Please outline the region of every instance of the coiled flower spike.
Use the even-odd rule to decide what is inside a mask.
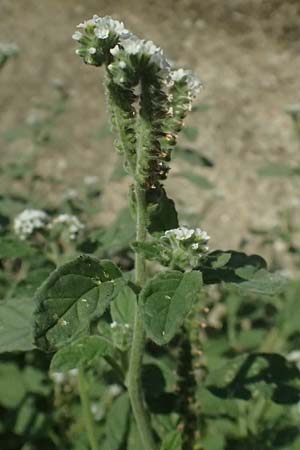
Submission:
[[[177,137],[183,126],[183,120],[191,108],[191,104],[201,87],[199,80],[189,71],[182,69],[174,70],[162,50],[151,41],[141,39],[126,29],[123,23],[106,16],[102,18],[94,14],[92,18],[78,25],[79,31],[75,31],[73,37],[81,46],[75,51],[87,64],[97,66],[105,65],[106,75],[105,83],[112,126],[117,136],[116,147],[123,156],[125,161],[125,168],[132,177],[148,192],[152,191],[151,198],[158,198],[163,188],[162,183],[167,178],[172,151],[177,143]]]

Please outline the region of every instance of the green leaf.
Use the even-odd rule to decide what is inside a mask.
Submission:
[[[203,189],[213,189],[214,185],[206,178],[200,175],[193,173],[189,171],[185,171],[177,174],[175,175],[178,177],[184,178],[198,187],[202,188]]]
[[[300,372],[294,364],[290,363],[281,355],[274,353],[253,353],[243,355],[233,358],[220,368],[212,371],[208,376],[206,380],[206,384],[211,393],[221,398],[234,398],[246,400],[250,400],[253,396],[258,394],[271,399],[275,402],[281,404],[287,404],[298,403],[300,398]]]
[[[125,439],[128,426],[130,406],[129,398],[127,393],[124,393],[116,399],[113,404],[108,413],[106,423],[106,444],[105,448],[112,450],[118,450]]]
[[[177,213],[174,201],[168,198],[166,193],[164,189],[160,189],[159,194],[156,189],[154,192],[147,192],[148,217],[149,217],[148,231],[151,233],[159,232],[163,232],[170,229],[176,228],[179,226]]]
[[[164,265],[168,265],[171,257],[167,254],[167,250],[165,246],[158,240],[154,241],[140,242],[134,242],[131,246],[136,252],[144,255],[146,259],[159,262]]]
[[[142,449],[143,447],[142,440],[141,442],[140,434],[135,422],[132,419],[130,426],[126,449],[129,450],[133,450]]]
[[[115,299],[111,304],[111,314],[113,321],[114,321],[120,324],[126,324],[133,325],[134,321],[135,310],[136,300],[136,296],[132,289],[128,286],[124,286],[119,292]]]
[[[87,256],[82,256],[60,267],[52,273],[39,289],[36,294],[35,299],[37,306],[34,316],[35,322],[35,339],[36,345],[45,351],[53,351],[75,338],[90,325],[92,321],[101,317],[111,301],[118,293],[123,281],[121,272],[111,261],[105,260],[101,261]]]
[[[15,238],[11,238],[5,237],[7,238],[0,238],[0,258],[7,258],[5,259],[12,258],[10,259],[17,258],[22,258],[31,254],[34,252],[34,249],[27,243],[19,240]]]
[[[267,265],[264,259],[257,255],[246,255],[245,253],[229,250],[224,252],[224,251],[217,250],[208,254],[199,268],[202,272],[204,284],[210,284],[219,283],[223,281],[229,283],[238,283],[246,280],[236,274],[236,270],[247,267],[252,267],[257,271],[262,268],[265,269]],[[227,258],[229,254],[231,258]]]
[[[195,127],[189,126],[185,126],[182,131],[182,133],[185,137],[185,138],[191,142],[193,142],[197,140],[198,134],[198,129]]]
[[[168,271],[170,272],[160,273],[152,278],[141,291],[140,298],[143,308],[146,331],[150,338],[159,345],[167,344],[178,331],[184,320],[191,309],[193,304],[199,296],[202,285],[201,273],[197,272],[182,273],[178,271]]]
[[[240,291],[244,291],[257,294],[268,295],[276,295],[283,291],[286,285],[287,281],[285,277],[278,273],[271,273],[264,269],[260,269],[260,270],[249,273],[247,277],[245,273],[236,269],[236,274],[244,278],[245,276],[245,281],[240,282],[236,284]]]
[[[182,450],[182,437],[180,432],[178,431],[173,431],[167,435],[163,440],[161,447],[161,450]]]
[[[182,159],[186,161],[195,166],[213,167],[214,165],[213,161],[211,160],[201,153],[191,148],[182,147],[178,145],[174,151],[174,156]]]
[[[260,176],[269,177],[286,177],[288,178],[292,176],[300,176],[300,166],[294,166],[296,167],[280,164],[270,164],[268,165],[263,167],[259,169],[258,173]]]
[[[31,298],[21,298],[17,299],[9,299],[8,301],[0,303],[0,353],[18,351],[27,351],[34,348],[33,341],[33,337],[32,316],[34,308],[34,303]]]
[[[27,127],[21,127],[17,128],[11,128],[4,131],[2,135],[3,140],[7,143],[11,143],[19,139],[21,139],[27,136],[28,136],[28,130],[25,128]]]
[[[75,368],[83,367],[87,367],[93,363],[94,359],[103,356],[111,356],[113,353],[113,347],[110,341],[103,337],[94,335],[81,338],[62,348],[55,354],[51,362],[50,369],[51,372],[66,372]]]
[[[26,388],[22,374],[21,370],[13,363],[0,363],[0,404],[7,408],[16,408],[20,403],[23,399],[26,393]]]
[[[218,258],[212,262],[212,266],[215,270],[216,269],[223,267],[228,263],[231,258],[231,253],[223,253],[219,255],[221,256],[216,257]]]
[[[128,209],[122,209],[113,224],[103,233],[100,236],[100,240],[101,246],[97,252],[98,256],[108,256],[110,257],[124,250],[129,248],[130,243],[134,241],[135,237],[135,225],[133,220]]]

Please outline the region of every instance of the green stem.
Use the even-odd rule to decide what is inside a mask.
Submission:
[[[98,446],[97,441],[94,424],[94,421],[90,407],[90,403],[88,393],[85,377],[84,370],[80,366],[78,376],[78,387],[81,401],[82,409],[83,416],[88,437],[90,444],[91,450],[98,450]]]
[[[151,428],[150,419],[145,407],[141,384],[141,374],[142,364],[145,342],[145,336],[143,318],[141,308],[137,303],[135,314],[135,319],[132,344],[129,367],[128,384],[128,390],[134,415],[144,450],[156,450],[156,446]],[[136,202],[136,218],[137,233],[136,235],[137,241],[142,242],[146,239],[146,209],[145,190],[136,182],[135,186]],[[135,278],[136,284],[142,287],[145,281],[146,276],[145,269],[145,260],[144,256],[140,254],[136,254],[135,265]]]

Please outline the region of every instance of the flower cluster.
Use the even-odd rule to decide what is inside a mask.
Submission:
[[[122,351],[126,351],[130,348],[132,337],[132,330],[130,325],[126,323],[125,324],[116,322],[117,321],[113,321],[110,325],[111,333],[111,337],[113,341],[115,346]]]
[[[210,238],[206,231],[204,231],[199,228],[191,229],[184,226],[175,229],[167,230],[160,239],[164,247],[169,249],[169,256],[172,263],[174,265],[184,269],[197,267],[200,261],[209,250],[208,243]]]
[[[107,73],[105,82],[112,124],[117,136],[116,148],[123,154],[127,171],[148,191],[155,191],[158,197],[162,189],[162,182],[166,179],[169,169],[168,164],[171,158],[171,153],[177,142],[177,136],[183,126],[183,121],[187,113],[191,108],[191,103],[201,87],[201,83],[190,71],[182,69],[174,70],[161,49],[151,41],[141,39],[127,30],[122,22],[115,20],[108,16],[104,17],[92,16],[94,17],[78,25],[81,31],[76,31],[72,36],[81,45],[75,52],[82,57],[85,63],[97,66],[105,65]]]
[[[72,240],[76,239],[77,235],[84,227],[84,226],[75,215],[62,214],[52,219],[45,211],[34,209],[26,209],[15,217],[13,227],[15,233],[23,240],[27,239],[37,231],[43,231],[47,232],[49,230],[62,231],[67,230],[70,239]]]
[[[56,228],[61,229],[66,229],[68,233],[71,240],[75,240],[79,232],[84,229],[84,226],[79,220],[76,216],[68,214],[60,214],[60,215],[53,219],[51,223],[47,227],[52,229]]]
[[[48,214],[41,210],[31,209],[26,209],[15,218],[13,227],[16,234],[23,240],[27,239],[30,236],[37,230],[44,229],[47,225],[49,218]]]

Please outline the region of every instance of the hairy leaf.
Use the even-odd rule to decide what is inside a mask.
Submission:
[[[56,269],[38,290],[35,297],[37,308],[34,314],[35,324],[35,339],[36,345],[45,351],[53,351],[75,338],[94,320],[101,317],[110,302],[117,294],[123,283],[122,275],[119,269],[111,262],[107,260],[99,260],[86,256],[82,256]]]
[[[0,238],[0,258],[19,258],[26,257],[34,252],[34,250],[28,243],[18,240],[20,239],[5,237],[7,238]]]
[[[16,299],[10,299],[5,302],[0,302],[0,353],[18,351],[27,351],[34,348],[33,341],[33,337],[32,316],[34,308],[34,303],[31,298],[20,298]]]
[[[124,393],[116,399],[112,405],[108,413],[106,423],[106,438],[105,447],[109,450],[118,450],[125,439],[128,425],[129,417],[130,405],[129,398],[127,393]]]
[[[126,324],[133,325],[134,321],[135,308],[136,302],[136,296],[132,289],[128,286],[124,286],[119,292],[115,299],[111,304],[111,314],[113,321],[122,324]]]
[[[176,228],[179,226],[177,213],[174,201],[168,198],[166,193],[164,189],[160,189],[158,195],[156,191],[147,193],[148,215],[149,219],[148,230],[151,233],[159,232],[163,232],[170,229]]]
[[[176,430],[170,433],[164,438],[161,446],[161,450],[181,450],[182,448],[182,437],[180,432]]]
[[[202,282],[201,275],[197,272],[182,273],[178,271],[168,271],[170,272],[160,273],[152,278],[146,285],[142,291],[140,297],[143,307],[145,324],[146,330],[150,338],[159,345],[165,344],[171,340],[179,329],[187,315],[190,311],[194,302],[199,298]]]
[[[225,252],[217,250],[207,255],[199,268],[202,272],[204,284],[212,284],[224,282],[236,285],[240,291],[268,295],[272,295],[280,293],[286,284],[285,278],[278,273],[271,273],[267,271],[267,265],[264,259],[257,255],[246,255],[245,253],[229,250]]]
[[[270,398],[277,403],[283,404],[298,403],[300,398],[299,390],[300,388],[300,372],[294,364],[288,362],[283,356],[273,353],[254,353],[240,356],[231,359],[222,367],[211,372],[206,380],[206,384],[209,390],[215,395],[221,398],[234,398],[248,400],[258,393],[263,396]]]
[[[94,335],[81,338],[62,348],[55,354],[51,362],[50,369],[51,372],[66,372],[72,369],[82,367],[87,367],[92,364],[94,359],[103,356],[112,355],[113,351],[113,347],[110,341],[103,337]]]

